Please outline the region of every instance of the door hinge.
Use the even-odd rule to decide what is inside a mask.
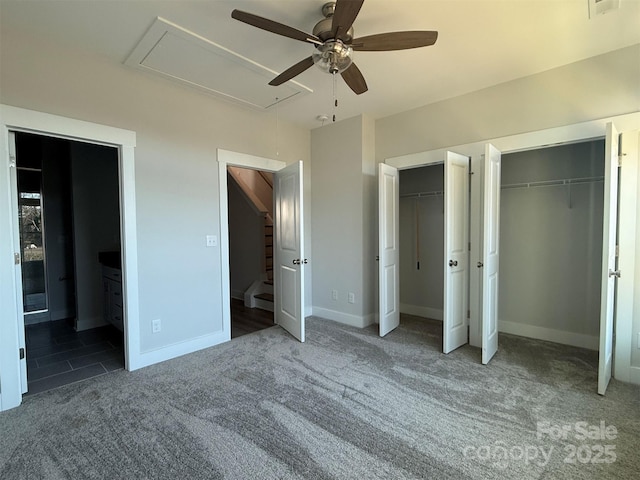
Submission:
[[[17,159],[15,147],[15,137],[13,133],[14,132],[9,132],[9,167],[14,168],[17,166]]]
[[[20,348],[19,351],[19,359],[22,360],[25,358],[25,350],[24,348]]]
[[[468,310],[467,313],[467,319],[470,319],[470,310]]]
[[[19,251],[18,253],[17,251],[15,254],[14,252],[14,261],[15,265],[20,265],[21,260]]]
[[[626,153],[622,153],[618,155],[618,166],[621,167],[622,167],[622,161],[624,156],[626,156]]]
[[[615,248],[615,257],[619,257],[619,245],[616,245]]]
[[[471,242],[469,242],[468,245],[468,251],[471,251]]]

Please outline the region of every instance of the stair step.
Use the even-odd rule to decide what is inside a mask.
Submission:
[[[269,285],[273,285],[273,280],[268,280],[264,281],[264,284]]]
[[[274,302],[274,295],[272,294],[266,293],[262,293],[260,294],[254,295],[254,298],[267,301],[270,302]]]

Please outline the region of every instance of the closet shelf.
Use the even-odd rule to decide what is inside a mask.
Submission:
[[[595,177],[586,177],[554,180],[531,182],[518,183],[502,185],[500,189],[534,188],[541,187],[560,186],[567,185],[586,184],[603,182],[605,177],[601,176]]]

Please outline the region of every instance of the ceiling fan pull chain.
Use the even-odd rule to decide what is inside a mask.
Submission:
[[[279,157],[279,97],[275,97],[275,114],[276,118],[275,133],[275,141],[276,157]]]

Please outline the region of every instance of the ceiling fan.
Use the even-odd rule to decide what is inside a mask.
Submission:
[[[297,29],[256,15],[235,9],[232,13],[232,18],[264,30],[293,39],[313,44],[315,48],[313,54],[287,69],[271,81],[269,85],[277,86],[297,76],[315,64],[324,71],[334,75],[339,73],[350,88],[358,95],[369,90],[361,72],[352,60],[352,51],[387,51],[409,49],[433,45],[438,37],[438,31],[407,31],[383,33],[354,38],[353,24],[365,0],[339,0],[325,4],[321,11],[325,18],[316,24],[311,35]]]

